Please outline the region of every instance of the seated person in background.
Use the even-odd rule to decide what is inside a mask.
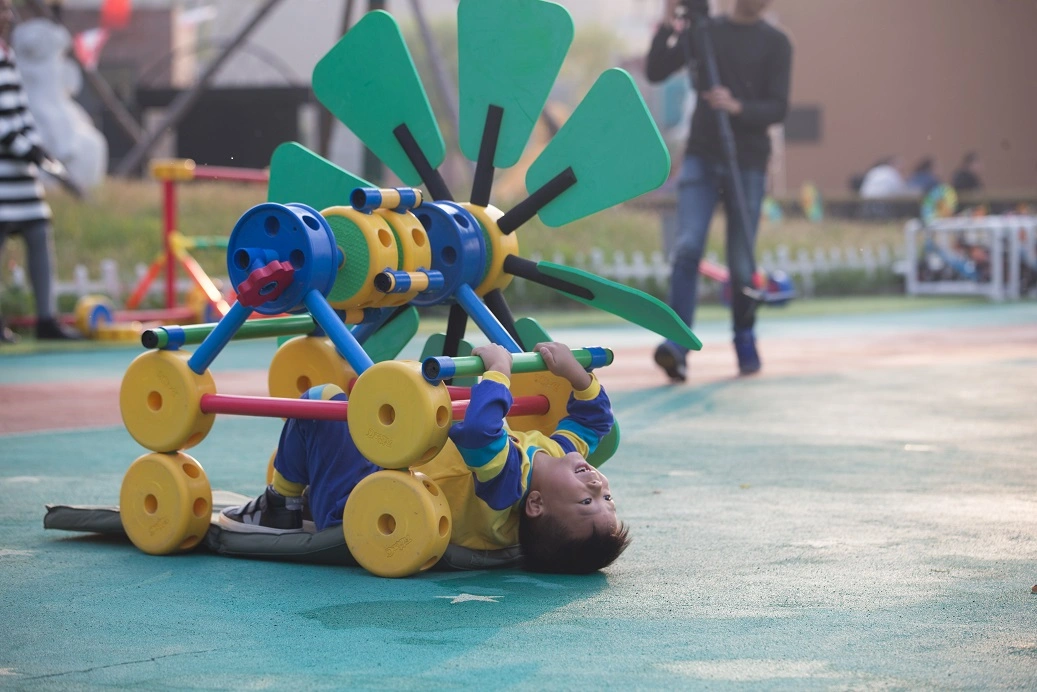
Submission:
[[[906,184],[923,197],[929,193],[932,189],[940,184],[940,180],[935,174],[935,163],[933,157],[926,157],[919,161]]]
[[[879,161],[866,173],[862,182],[859,194],[864,199],[885,199],[909,196],[917,196],[917,192],[909,187],[903,176],[904,163],[900,156],[891,156]]]
[[[513,400],[509,391],[512,355],[493,343],[472,351],[483,359],[486,373],[473,388],[464,420],[450,428],[450,441],[434,459],[416,468],[441,486],[452,513],[451,543],[478,550],[497,549],[521,544],[526,568],[538,572],[590,573],[611,564],[629,544],[628,532],[618,520],[607,478],[585,460],[615,423],[608,398],[594,375],[583,369],[566,346],[554,342],[537,344],[533,350],[541,354],[549,371],[568,380],[573,388],[565,416],[550,436],[537,431],[512,432],[504,420]],[[345,421],[289,419],[284,425],[275,458],[273,483],[256,499],[243,506],[223,510],[218,522],[230,531],[274,533],[303,530],[304,490],[308,487],[308,501],[317,531],[341,523],[347,497],[363,478],[381,470],[358,452]],[[346,398],[336,387],[315,388],[303,395],[337,399]]]
[[[980,175],[982,171],[983,167],[981,160],[976,152],[969,152],[964,155],[959,168],[953,173],[952,180],[952,185],[957,193],[962,193],[975,192],[981,190],[983,185]]]

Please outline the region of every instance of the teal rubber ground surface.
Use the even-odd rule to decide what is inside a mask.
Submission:
[[[54,421],[62,430],[0,436],[0,688],[33,690],[150,689],[624,689],[1037,689],[1037,455],[1037,305],[972,306],[870,315],[761,320],[764,374],[735,379],[725,324],[699,325],[705,347],[688,386],[667,386],[649,362],[653,338],[634,328],[554,330],[569,345],[614,345],[618,349],[613,403],[624,429],[619,453],[603,467],[635,542],[608,571],[588,577],[556,577],[509,571],[428,574],[401,580],[379,579],[357,569],[251,561],[201,554],[152,558],[123,541],[42,529],[45,503],[115,505],[123,472],[143,451],[121,426],[68,430],[76,421]],[[214,488],[256,495],[279,432],[278,421],[225,417],[191,454],[203,464]],[[0,397],[7,386],[120,377],[135,348],[81,353],[0,357]],[[214,371],[263,369],[273,352],[270,343],[236,344],[218,359]],[[865,357],[881,346],[889,357]]]

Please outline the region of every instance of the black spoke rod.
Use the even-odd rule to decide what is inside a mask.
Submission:
[[[406,124],[401,124],[392,131],[394,135],[417,172],[434,200],[443,200],[452,201],[453,198],[442,176],[438,170],[433,168],[410,131]]]
[[[586,300],[592,300],[596,297],[593,292],[588,289],[566,281],[545,275],[539,269],[536,262],[514,255],[508,255],[503,261],[503,270],[510,274],[571,295]]]
[[[495,289],[490,291],[483,296],[483,301],[491,312],[516,342],[523,351],[527,350],[516,329],[514,317],[500,289]]]
[[[443,355],[452,357],[456,357],[458,354],[460,343],[464,336],[466,330],[468,315],[459,303],[453,303],[450,307],[447,326],[443,348]]]
[[[498,221],[498,226],[502,233],[509,234],[528,221],[544,207],[578,182],[571,166],[566,169],[547,182],[528,197],[502,216]]]
[[[494,162],[504,110],[501,107],[491,104],[488,109],[479,151],[471,195],[471,203],[475,205],[485,207],[489,204],[491,189],[495,171]]]

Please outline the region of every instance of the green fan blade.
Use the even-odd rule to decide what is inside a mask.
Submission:
[[[553,339],[540,324],[535,318],[524,317],[515,320],[515,328],[521,342],[526,349],[532,349],[537,343],[553,341]]]
[[[381,327],[365,340],[362,346],[375,363],[395,359],[415,335],[419,326],[419,316],[416,308],[410,306]]]
[[[518,162],[552,88],[574,36],[573,21],[568,11],[560,5],[542,0],[460,0],[458,7],[459,82],[460,102],[459,116],[460,148],[468,159],[477,161],[489,105],[496,105],[504,110],[494,163],[496,168],[508,168]]]
[[[430,336],[424,346],[420,357],[420,361],[424,361],[428,357],[443,355],[446,337],[445,334],[438,333]],[[478,382],[478,377],[456,377],[452,379],[451,384],[455,386],[471,387]],[[459,344],[456,356],[470,356],[472,352],[473,348],[472,344],[462,339]]]
[[[313,90],[319,101],[342,122],[385,164],[407,185],[416,186],[423,182],[393,133],[398,126],[406,125],[433,168],[439,167],[445,157],[445,145],[414,63],[394,17],[379,9],[366,14],[316,65],[312,77]]]
[[[702,343],[669,306],[656,298],[633,288],[606,279],[582,270],[542,261],[537,264],[537,269],[547,276],[565,281],[590,291],[594,295],[589,299],[566,293],[573,299],[622,318],[692,350],[701,350]]]
[[[355,176],[297,143],[289,142],[279,145],[272,155],[268,188],[268,201],[285,204],[293,202],[306,204],[319,211],[332,206],[349,206],[350,194],[355,187],[373,187],[367,181]]]
[[[570,166],[575,174],[577,183],[539,211],[540,219],[548,226],[557,227],[628,200],[661,186],[667,179],[670,169],[669,153],[653,119],[631,76],[623,70],[615,68],[603,73],[568,120],[528,170],[526,178],[527,191],[533,192]]]
[[[616,453],[621,437],[619,422],[617,418],[611,430],[599,443],[595,449],[586,460],[595,468],[599,467]],[[530,349],[538,343],[553,340],[543,327],[533,318],[519,318],[515,323],[516,330],[523,345]]]

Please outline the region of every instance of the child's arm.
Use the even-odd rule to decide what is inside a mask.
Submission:
[[[576,451],[585,457],[593,453],[602,438],[608,434],[614,425],[614,418],[608,397],[596,378],[578,363],[568,347],[556,342],[538,343],[533,350],[541,354],[549,370],[554,374],[568,380],[574,389],[567,404],[567,416],[560,421],[551,439],[560,445],[562,452]]]
[[[519,501],[525,493],[529,463],[522,451],[508,436],[504,426],[504,419],[513,402],[509,389],[512,357],[504,348],[492,344],[474,349],[472,354],[482,358],[486,370],[481,381],[472,388],[471,399],[463,420],[452,427],[449,434],[465,462],[475,476],[475,493],[493,509],[506,509]]]

